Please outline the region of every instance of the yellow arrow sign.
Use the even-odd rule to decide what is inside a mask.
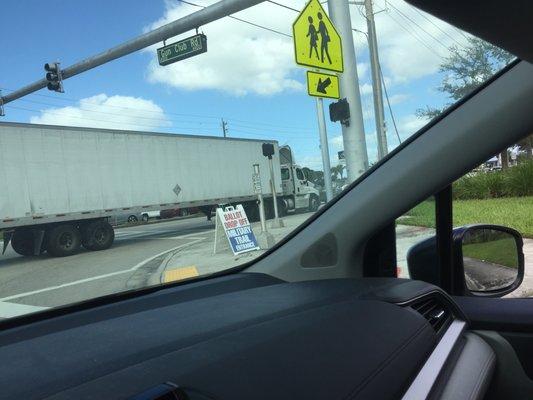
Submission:
[[[307,71],[307,80],[308,94],[312,96],[318,97],[340,99],[339,83],[337,75],[328,74],[319,72]]]
[[[293,24],[293,30],[294,46],[296,63],[300,65],[309,66],[343,73],[342,45],[340,36],[318,0],[310,0],[297,18]]]

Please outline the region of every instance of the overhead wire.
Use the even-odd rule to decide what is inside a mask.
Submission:
[[[424,13],[417,8],[413,6],[410,6],[410,8],[432,25],[458,45],[461,46],[461,43],[458,42],[456,38],[455,38],[448,32],[441,27]],[[389,3],[392,3],[392,0],[389,0]],[[453,27],[456,29],[458,28]]]
[[[265,126],[277,129],[288,130],[295,130],[309,132],[311,131],[309,129],[295,126],[273,124],[269,123],[245,120],[234,118],[227,118],[228,121],[232,122],[240,122],[250,124]],[[217,122],[201,122],[205,124],[217,124],[220,117],[216,116],[200,115],[196,114],[176,113],[167,111],[163,111],[166,115],[170,115],[182,117],[197,118],[216,119]],[[97,105],[100,107],[120,109],[138,112],[148,114],[155,114],[160,112],[155,111],[109,104]],[[34,93],[29,96],[37,96],[57,100],[61,100],[76,103],[77,107],[81,109],[82,104],[81,100],[60,96],[60,97]],[[40,102],[33,100],[22,99],[20,100],[37,104],[47,105],[53,107],[62,107],[58,104]],[[102,111],[92,110],[86,110],[92,112],[100,112],[106,114],[113,114]],[[2,88],[2,90],[13,91],[12,89]],[[143,117],[143,119],[154,119],[151,117]],[[92,105],[91,103],[87,102],[86,105]],[[114,114],[118,116],[122,114]]]
[[[417,27],[428,36],[447,50],[450,49],[448,48],[450,47],[445,44],[438,38],[428,31],[409,16],[404,13],[395,6],[394,5],[390,0],[388,3],[396,13],[405,19],[409,22],[413,24]]]
[[[227,17],[249,25],[275,33],[287,37],[292,38],[292,35],[270,28],[264,26],[232,15],[228,15]],[[206,6],[201,5],[185,0],[178,0],[179,2],[200,8],[206,8]]]
[[[406,27],[394,17],[393,17],[391,13],[387,13],[384,15],[386,15],[392,20],[401,28],[409,34],[414,38],[428,50],[440,59],[443,59],[443,56],[436,51],[435,50],[435,49],[428,44],[420,37],[413,31],[412,31]]]

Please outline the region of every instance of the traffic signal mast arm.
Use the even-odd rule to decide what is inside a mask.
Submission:
[[[61,71],[62,76],[62,80],[66,79],[111,61],[147,47],[177,35],[181,34],[261,3],[266,0],[222,0],[220,1],[179,19],[110,49],[96,55],[83,60]],[[2,104],[6,104],[17,99],[32,93],[48,86],[49,81],[44,78],[13,92],[1,97]]]

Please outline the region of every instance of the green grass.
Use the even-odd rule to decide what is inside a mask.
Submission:
[[[518,264],[516,244],[514,238],[508,238],[506,239],[502,239],[489,242],[475,243],[462,246],[463,256],[485,261],[504,266],[518,268]]]
[[[506,226],[518,230],[524,237],[533,238],[533,196],[526,197],[485,199],[467,200],[453,200],[454,226],[459,226],[477,223],[483,223]],[[399,223],[406,225],[422,226],[435,228],[435,202],[426,200],[405,214],[410,217],[403,219]]]

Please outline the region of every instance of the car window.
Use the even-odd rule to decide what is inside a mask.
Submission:
[[[519,232],[523,239],[523,244],[525,276],[521,285],[505,297],[533,297],[533,281],[532,277],[533,265],[533,203],[533,157],[532,152],[533,136],[529,135],[520,142],[513,145],[490,158],[464,176],[453,183],[453,216],[454,226],[462,226],[472,224],[485,224],[509,227]],[[517,259],[513,259],[517,249],[504,242],[513,240],[508,236],[503,236],[498,244],[492,244],[489,252],[483,250],[481,258],[491,265],[505,265],[508,269],[516,268]],[[484,268],[484,281],[498,282],[501,275],[507,273],[506,268]],[[481,245],[474,246],[470,245],[467,249],[463,248],[469,255],[478,255],[480,249],[484,250]],[[469,272],[465,265],[467,276]]]
[[[520,234],[523,240],[523,245],[525,276],[521,285],[505,297],[533,297],[533,281],[531,277],[533,269],[533,190],[533,155],[532,150],[533,136],[531,135],[490,158],[454,182],[452,186],[453,205],[453,225],[455,229],[476,224],[492,225],[512,228]],[[431,197],[413,208],[396,220],[396,243],[399,277],[409,277],[407,254],[412,247],[435,235],[435,199]],[[490,246],[481,240],[471,240],[471,244],[463,246],[463,256],[482,260],[491,264],[503,265],[516,269],[518,261],[515,257],[516,247],[506,243],[515,241],[508,235],[495,232],[490,234],[501,241],[497,244],[491,243],[489,252],[485,249]],[[484,268],[483,281],[498,282],[502,274],[506,273],[504,268]],[[475,267],[464,265],[471,286],[475,286],[472,280],[476,278],[470,270]]]
[[[432,196],[414,207],[396,220],[396,243],[397,265],[397,276],[403,278],[410,278],[407,260],[407,256],[410,249],[417,244],[435,236],[436,219],[435,198]]]
[[[325,2],[297,0],[262,3],[149,46],[133,54],[73,74],[72,65],[160,27],[203,10],[216,0],[178,1],[96,1],[81,14],[76,4],[67,2],[61,10],[60,24],[49,25],[46,3],[3,0],[3,29],[11,34],[2,43],[2,56],[11,62],[0,63],[1,89],[0,116],[0,238],[3,250],[0,261],[0,318],[7,318],[124,291],[185,280],[225,270],[256,260],[336,197],[353,182],[441,112],[491,78],[514,59],[513,55],[424,13],[401,0],[373,1],[378,48],[374,58],[369,53],[364,6],[350,4],[354,46],[337,36]],[[412,243],[433,233],[431,198],[397,221],[400,275],[406,276],[405,253]],[[343,74],[340,49],[355,53],[354,74]],[[35,47],[35,37],[43,33],[69,41],[43,40]],[[490,158],[482,168],[496,172],[498,164]],[[19,91],[36,80],[39,91]],[[348,82],[349,94],[338,90],[338,81]],[[300,14],[308,3],[315,14]],[[21,48],[33,49],[20,58]],[[472,190],[467,181],[460,190]],[[292,170],[298,179],[290,180]]]

